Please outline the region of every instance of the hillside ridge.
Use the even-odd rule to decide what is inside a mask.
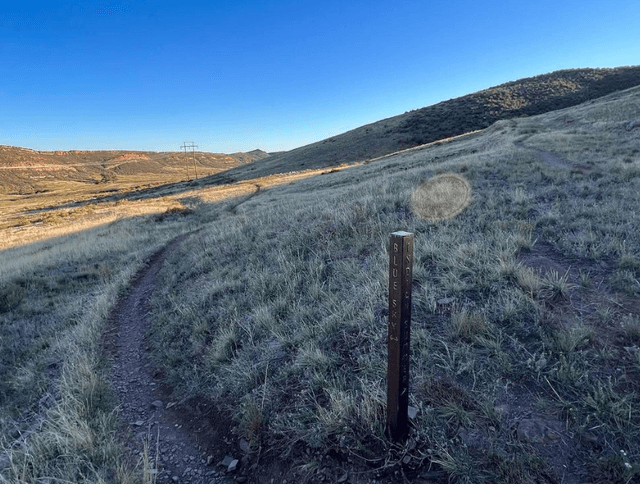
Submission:
[[[216,184],[226,180],[243,180],[298,171],[339,166],[348,163],[368,161],[415,147],[485,129],[497,121],[525,116],[532,116],[573,106],[619,91],[640,85],[640,66],[624,66],[613,68],[585,68],[561,70],[513,81],[377,121],[329,138],[285,152],[268,153],[258,149],[244,153],[223,154],[195,152],[196,164],[201,168],[200,177],[224,172],[224,176],[211,178],[211,182]],[[27,194],[40,192],[42,182],[52,179],[63,179],[72,181],[107,184],[127,175],[151,176],[166,172],[165,182],[176,182],[195,175],[193,164],[185,164],[185,154],[179,151],[161,152],[122,150],[97,150],[43,151],[0,145],[0,192]]]
[[[499,120],[540,114],[577,105],[608,94],[640,85],[640,65],[612,68],[586,68],[561,70],[508,82],[456,98],[451,99],[368,124],[329,138],[285,152],[275,153],[250,167],[238,167],[233,173],[244,173],[247,168],[253,170],[257,176],[282,172],[313,168],[320,168],[359,161],[364,161],[424,144],[487,128]]]

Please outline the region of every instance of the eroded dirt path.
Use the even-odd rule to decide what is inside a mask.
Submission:
[[[216,409],[206,402],[173,401],[171,388],[164,385],[158,372],[149,360],[145,340],[145,334],[149,325],[148,303],[155,287],[157,275],[169,253],[177,248],[188,235],[183,235],[174,239],[163,249],[153,255],[148,263],[135,277],[127,294],[121,298],[111,315],[108,329],[105,334],[104,345],[106,357],[112,362],[111,381],[120,403],[120,416],[123,423],[119,438],[129,453],[124,458],[129,466],[139,461],[146,440],[149,446],[151,477],[157,477],[157,483],[230,483],[233,476],[225,474],[222,468],[217,466],[221,459],[214,445],[217,440],[226,438],[220,435],[219,425],[211,422],[216,418]],[[157,467],[155,461],[157,440],[159,454]],[[235,482],[244,482],[242,477]]]

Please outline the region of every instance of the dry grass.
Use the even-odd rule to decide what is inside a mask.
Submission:
[[[106,317],[115,300],[147,257],[175,235],[194,228],[195,218],[189,217],[199,205],[218,201],[218,209],[207,209],[207,217],[216,218],[218,212],[229,215],[237,207],[256,194],[256,185],[263,189],[330,171],[326,169],[266,177],[258,180],[165,195],[162,188],[152,195],[136,200],[101,201],[68,209],[45,210],[30,214],[33,206],[27,206],[26,222],[19,227],[4,228],[0,256],[0,299],[1,355],[0,446],[3,450],[0,464],[8,466],[5,475],[8,481],[27,482],[34,477],[45,475],[66,481],[107,482],[115,475],[118,482],[137,482],[142,471],[143,479],[154,479],[149,456],[142,460],[138,472],[127,468],[121,461],[121,452],[112,437],[118,417],[113,409],[115,404],[97,347]],[[54,392],[44,405],[37,405],[42,393]],[[22,445],[10,448],[18,439]],[[64,199],[56,199],[62,206]]]
[[[566,273],[552,270],[541,276],[518,260],[543,239],[554,247],[562,264],[575,257],[585,266],[613,258],[617,261],[604,283],[635,298],[640,294],[636,257],[640,250],[637,228],[638,179],[624,158],[640,148],[640,140],[624,129],[632,112],[640,110],[640,89],[602,102],[544,116],[499,123],[479,137],[405,153],[337,174],[302,181],[262,193],[239,206],[235,217],[219,219],[183,245],[162,270],[163,288],[156,296],[153,344],[157,364],[164,365],[171,381],[182,394],[241,402],[233,408],[240,431],[290,456],[301,448],[330,450],[340,455],[385,455],[379,439],[384,424],[387,246],[389,233],[402,229],[416,234],[412,379],[425,383],[450,375],[461,390],[457,400],[438,401],[415,386],[410,403],[420,410],[412,437],[418,449],[433,449],[432,460],[458,482],[531,482],[562,471],[569,452],[556,447],[555,457],[544,456],[544,447],[521,442],[509,429],[515,423],[495,409],[502,404],[521,412],[536,410],[532,395],[519,405],[515,395],[533,391],[548,418],[567,423],[570,434],[595,433],[604,454],[625,451],[635,476],[640,466],[638,384],[632,360],[610,378],[608,351],[619,351],[614,318],[605,334],[598,319],[585,318],[579,326],[566,326],[562,313],[574,310],[576,290],[584,290],[581,298],[596,298]],[[434,221],[416,217],[410,196],[425,181],[447,173],[462,174],[472,189],[469,205],[452,218]],[[568,161],[592,164],[599,174],[594,178],[546,163],[532,147],[558,147],[558,154],[581,153]],[[575,119],[570,128],[587,131],[593,139],[585,150],[563,134],[561,119]],[[471,447],[470,431],[498,454],[463,452],[462,442]],[[455,296],[455,308],[443,313],[437,300]],[[626,322],[624,344],[630,344],[635,325]],[[406,450],[414,463],[426,461],[419,451]],[[207,220],[207,205],[197,215]],[[577,451],[588,462],[588,449]],[[193,337],[175,339],[186,331]],[[632,475],[620,470],[619,479]]]
[[[2,235],[0,242],[0,250],[37,241],[83,231],[119,220],[153,214],[174,213],[185,208],[190,210],[201,203],[216,202],[231,199],[238,199],[239,204],[243,197],[254,195],[258,190],[267,189],[316,175],[339,171],[354,165],[343,165],[329,169],[320,169],[274,175],[222,185],[210,186],[203,182],[204,188],[193,189],[188,186],[179,190],[161,187],[131,199],[111,200],[112,196],[101,199],[89,200],[71,195],[72,199],[81,198],[85,203],[73,208],[59,208],[68,205],[69,198],[63,198],[60,194],[26,207],[21,200],[6,203],[7,211],[0,216],[0,228]]]
[[[476,136],[393,156],[335,173],[295,180],[295,176],[154,195],[140,202],[140,210],[159,208],[158,214],[139,215],[80,231],[39,242],[27,243],[0,251],[1,361],[0,443],[10,458],[0,477],[3,481],[138,482],[156,465],[149,452],[136,472],[125,467],[113,436],[117,415],[97,345],[109,310],[145,257],[177,233],[203,228],[167,259],[153,302],[152,355],[178,394],[231,402],[237,431],[272,460],[286,455],[286,462],[316,480],[321,457],[329,454],[367,469],[367,478],[388,472],[416,476],[432,467],[453,482],[559,482],[564,465],[577,477],[581,465],[593,482],[633,482],[640,473],[640,439],[638,331],[639,264],[640,137],[625,127],[640,110],[640,88],[590,104],[541,116],[500,122]],[[419,409],[409,441],[399,449],[384,440],[388,236],[397,229],[415,233],[411,405]],[[464,177],[472,191],[468,206],[451,218],[434,221],[415,216],[410,196],[424,182],[449,172]],[[28,426],[51,380],[59,392],[43,423],[18,449],[8,449]],[[526,432],[524,416],[541,414],[553,432],[536,439]],[[591,166],[590,173],[548,164],[534,150],[554,150],[567,164]],[[553,270],[538,272],[543,257]],[[133,211],[137,202],[120,202]]]
[[[30,482],[46,476],[54,482],[109,482],[116,478],[118,482],[135,482],[139,478],[121,462],[121,450],[113,439],[117,421],[115,402],[98,346],[106,318],[119,293],[126,288],[133,275],[148,256],[171,237],[189,228],[188,218],[160,224],[149,216],[125,219],[46,240],[4,250],[0,252],[0,410],[0,467],[8,466],[0,477],[1,482]],[[29,436],[17,447],[12,444],[25,433]],[[42,394],[50,394],[52,398],[42,401]]]

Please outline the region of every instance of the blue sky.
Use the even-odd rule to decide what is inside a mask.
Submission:
[[[268,151],[288,150],[382,119],[512,80],[567,68],[639,65],[640,2],[634,1],[516,1],[393,1],[325,0],[321,2],[284,0],[147,2],[140,1],[32,2],[25,0],[0,7],[0,143],[42,150],[75,149],[179,150],[183,141],[194,141],[202,151],[221,152],[247,151],[258,148]]]

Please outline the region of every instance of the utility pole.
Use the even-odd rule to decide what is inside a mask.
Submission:
[[[187,179],[190,180],[189,172],[188,167],[188,161],[187,157],[186,146],[183,145],[181,148],[184,148],[185,152],[185,164],[187,175]]]
[[[193,141],[188,142],[184,141],[182,147],[185,151],[185,161],[187,165],[187,176],[188,174],[188,163],[187,152],[187,148],[191,149],[193,158],[193,160],[195,175],[196,179],[198,179],[196,163],[195,158],[195,153],[194,149],[198,147],[196,144],[195,146]],[[188,146],[187,143],[191,143]]]

